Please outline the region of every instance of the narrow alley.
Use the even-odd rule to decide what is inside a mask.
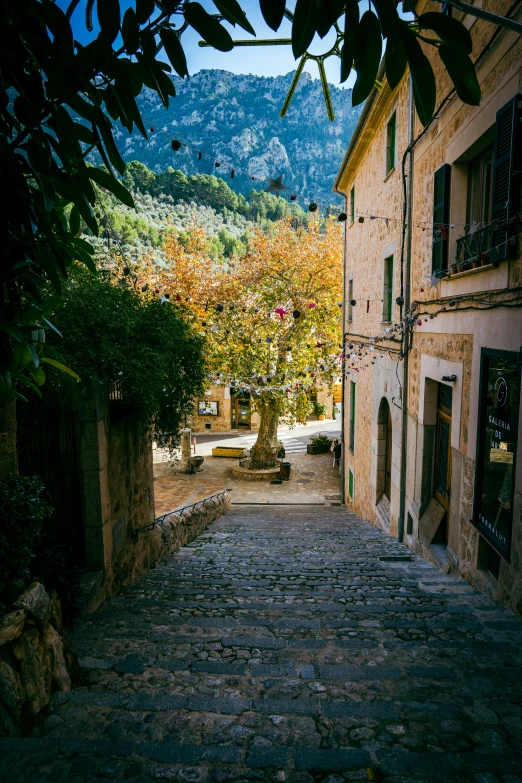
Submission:
[[[0,767],[9,783],[86,783],[107,778],[144,783],[151,780],[198,781],[288,781],[299,783],[375,780],[387,783],[441,781],[486,783],[522,781],[522,625],[513,614],[455,577],[444,574],[383,533],[339,506],[237,506],[171,559],[130,586],[77,627],[71,638],[82,668],[82,679],[71,693],[56,693],[27,738],[0,739]]]

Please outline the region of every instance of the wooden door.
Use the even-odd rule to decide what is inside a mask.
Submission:
[[[451,486],[451,432],[452,420],[451,416],[452,404],[452,388],[439,383],[435,446],[434,496],[446,511],[446,513],[438,533],[438,539],[447,544],[448,515],[450,506]]]
[[[391,412],[388,404],[386,423],[386,441],[385,464],[384,493],[388,499],[391,499],[391,475],[392,453],[392,429]]]

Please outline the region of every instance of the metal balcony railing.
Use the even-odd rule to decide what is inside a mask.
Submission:
[[[456,264],[467,264],[471,265],[472,262],[480,259],[483,264],[490,263],[488,256],[488,252],[493,246],[494,225],[489,224],[457,239],[456,248]]]

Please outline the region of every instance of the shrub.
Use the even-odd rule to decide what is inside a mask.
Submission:
[[[145,296],[128,287],[121,287],[77,268],[73,279],[65,287],[62,298],[55,300],[53,322],[64,336],[61,341],[53,333],[53,341],[65,359],[67,365],[80,376],[80,383],[61,373],[54,373],[53,384],[75,406],[94,406],[100,393],[116,382],[122,391],[122,399],[126,407],[138,410],[145,419],[150,419],[156,432],[167,433],[174,442],[185,416],[191,413],[194,397],[203,391],[204,375],[203,340],[183,317],[181,306],[162,301],[154,294]]]
[[[34,549],[34,553],[31,563],[31,575],[40,579],[43,583],[47,591],[55,590],[61,603],[63,623],[68,628],[72,628],[74,619],[79,615],[82,595],[82,591],[78,580],[80,571],[74,561],[72,550],[65,546],[57,546],[43,536],[38,538]]]
[[[10,476],[0,482],[0,581],[27,578],[30,574],[35,542],[40,532],[41,524],[52,512],[52,508],[45,497],[45,490],[42,480],[36,476]]]
[[[322,403],[316,403],[315,406],[315,412],[317,416],[322,415],[326,416],[327,412],[327,408],[326,404]]]
[[[330,438],[325,434],[319,434],[311,438],[312,445],[317,446],[330,446],[332,442]]]

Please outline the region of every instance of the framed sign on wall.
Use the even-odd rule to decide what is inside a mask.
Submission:
[[[519,353],[482,348],[481,359],[477,444],[477,456],[473,524],[503,558],[510,561],[511,535],[513,516],[514,483],[516,466],[520,397],[521,357]]]
[[[198,401],[198,415],[203,416],[208,416],[206,415],[214,416],[218,416],[218,401],[213,401],[206,400],[204,401]]]

